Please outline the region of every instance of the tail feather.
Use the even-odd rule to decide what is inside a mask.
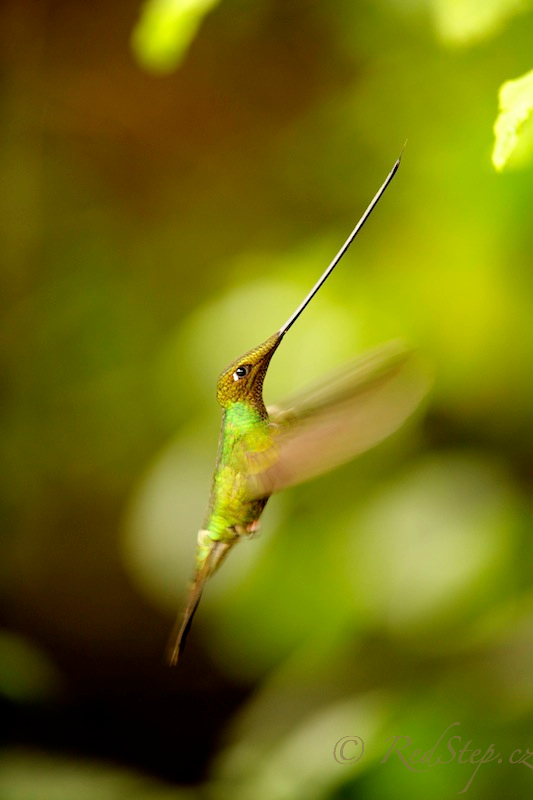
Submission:
[[[217,569],[235,540],[228,542],[212,541],[209,551],[201,566],[197,570],[190,591],[185,610],[178,616],[167,645],[167,660],[170,666],[176,665],[183,650],[194,616],[202,595],[203,589],[207,580]]]
[[[183,613],[178,616],[171,634],[169,640],[167,647],[167,660],[170,666],[175,666],[182,651],[192,623],[193,618],[201,598],[204,584],[207,577],[197,574],[194,580],[186,607]]]

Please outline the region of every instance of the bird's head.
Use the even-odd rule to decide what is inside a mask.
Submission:
[[[217,385],[217,400],[224,409],[236,402],[247,402],[257,407],[264,409],[262,395],[263,383],[271,358],[282,339],[282,333],[277,332],[271,337],[230,364],[219,377]]]

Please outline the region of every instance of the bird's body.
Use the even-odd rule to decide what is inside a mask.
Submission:
[[[261,473],[275,462],[275,428],[270,419],[262,397],[263,382],[271,358],[283,335],[277,333],[232,364],[221,374],[217,386],[217,398],[223,409],[216,464],[206,517],[199,533],[196,560],[196,573],[183,619],[176,624],[177,632],[171,637],[170,662],[175,664],[189,628],[206,580],[216,571],[229,551],[242,536],[254,534],[258,529],[259,520],[269,495],[253,493],[250,488],[250,478]],[[237,370],[242,370],[246,373],[239,379]]]
[[[258,530],[260,517],[269,497],[276,491],[320,474],[376,444],[397,428],[414,409],[427,389],[427,378],[419,369],[410,352],[398,344],[386,345],[294,399],[267,410],[263,400],[263,382],[271,359],[284,336],[336,265],[368,217],[399,166],[399,158],[391,172],[343,247],[299,307],[279,331],[232,363],[220,376],[217,385],[217,398],[223,410],[216,465],[206,518],[198,535],[195,575],[183,615],[177,622],[170,641],[168,656],[171,665],[177,662],[206,581],[217,570],[231,548],[244,536],[249,536]]]
[[[275,430],[264,403],[262,393],[264,378],[271,358],[281,339],[281,334],[275,334],[264,343],[245,354],[225,370],[219,378],[217,386],[217,398],[223,409],[216,465],[208,508],[203,529],[212,540],[229,542],[241,535],[254,533],[257,529],[258,521],[268,498],[264,496],[252,496],[250,492],[250,477],[263,472],[275,459]],[[238,377],[238,369],[247,373]]]
[[[247,495],[250,462],[249,453],[255,453],[260,460],[261,454],[270,453],[274,443],[273,429],[269,418],[258,413],[256,409],[238,401],[223,412],[218,455],[207,514],[203,527],[213,540],[223,540],[228,537],[230,531],[234,531],[238,534],[254,532],[267,498],[251,498]]]

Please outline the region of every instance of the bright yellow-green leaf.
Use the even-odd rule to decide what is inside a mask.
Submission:
[[[447,44],[462,45],[468,45],[497,34],[507,21],[511,17],[528,7],[530,0],[431,0],[435,23],[440,36]]]
[[[500,171],[504,168],[519,142],[522,127],[530,115],[533,109],[533,69],[516,80],[508,81],[501,86],[499,92],[499,106],[500,112],[494,125],[495,141],[492,156],[492,162],[495,168]],[[528,153],[533,149],[533,142],[529,141]]]
[[[185,56],[190,45],[195,36],[204,17],[221,0],[146,0],[139,20],[132,33],[132,48],[140,64],[150,71],[162,74],[170,72],[178,66]]]

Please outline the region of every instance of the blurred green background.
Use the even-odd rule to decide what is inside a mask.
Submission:
[[[476,767],[455,761],[420,774],[409,771],[395,754],[382,764],[392,736],[407,735],[425,753],[447,728],[484,753],[493,742],[503,761],[481,766],[467,791],[470,798],[524,797],[533,785],[533,772],[508,760],[514,750],[533,750],[533,619],[531,515],[533,435],[533,174],[525,156],[498,174],[490,163],[499,86],[533,68],[533,14],[510,0],[289,0],[155,1],[5,0],[0,11],[2,75],[1,353],[2,375],[0,594],[0,797],[5,800],[198,798],[264,800],[327,800],[450,797],[464,789]],[[435,386],[420,412],[386,443],[333,473],[271,499],[259,539],[241,544],[209,586],[178,670],[167,670],[161,657],[174,615],[183,599],[214,466],[220,411],[213,396],[216,378],[227,363],[280,327],[336,251],[396,159],[406,138],[408,143],[399,175],[351,252],[275,355],[265,388],[266,402],[279,398],[371,346],[399,336],[411,341],[435,367]],[[354,764],[339,764],[332,755],[336,741],[351,734],[365,740],[365,754]]]

